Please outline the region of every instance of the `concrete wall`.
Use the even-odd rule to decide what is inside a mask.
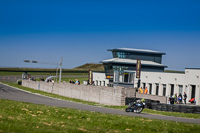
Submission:
[[[51,93],[57,94],[63,96],[80,99],[87,101],[97,102],[97,103],[109,105],[125,105],[126,89],[121,87],[110,87],[83,85],[84,84],[78,85],[67,83],[54,83],[48,82],[33,81],[23,80],[22,82],[22,86],[23,86]],[[130,91],[130,89],[126,90],[129,91]]]

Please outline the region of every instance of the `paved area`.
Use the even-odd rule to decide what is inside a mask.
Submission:
[[[112,114],[130,116],[137,116],[146,118],[163,120],[174,121],[188,123],[196,123],[200,124],[200,119],[192,119],[176,117],[168,116],[156,115],[141,113],[142,114],[131,113],[129,113],[124,112],[126,111],[107,108],[100,107],[87,105],[82,104],[73,102],[60,100],[43,96],[26,92],[16,88],[5,85],[0,83],[0,98],[3,99],[7,99],[11,100],[27,102],[37,104],[41,104],[50,106],[63,107],[76,109],[81,110],[92,111],[96,112]]]

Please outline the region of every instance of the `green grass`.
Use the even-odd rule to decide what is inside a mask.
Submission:
[[[198,114],[186,113],[172,112],[159,111],[145,108],[144,109],[142,113],[153,114],[161,115],[172,116],[178,117],[189,118],[196,119],[200,119],[200,115]],[[108,106],[104,105],[104,107],[112,108],[117,109],[123,110],[128,106]]]
[[[68,78],[62,78],[62,81],[69,82],[69,80],[71,80],[75,82],[77,78],[79,80],[82,85],[83,81],[87,81],[88,79],[88,77],[70,77]]]
[[[116,109],[125,110],[125,108],[128,106],[112,106],[104,105],[97,103],[93,102],[85,101],[78,99],[66,97],[54,94],[41,91],[32,89],[30,88],[24,87],[20,85],[18,85],[15,83],[3,82],[5,83],[12,86],[28,91],[33,92],[31,93],[36,93],[47,96],[60,99],[76,102],[86,104],[95,106],[99,106],[103,107],[112,108]],[[165,115],[169,116],[182,117],[187,118],[200,119],[200,115],[198,114],[185,113],[171,112],[157,111],[149,109],[144,108],[143,113],[154,114]]]
[[[56,75],[56,72],[50,72],[52,73],[48,72],[29,72],[29,74],[34,75],[39,75],[44,76],[42,75],[46,76],[49,76]],[[16,75],[20,75],[20,76],[25,72],[10,72],[0,71],[0,76],[5,76]],[[77,73],[79,72],[75,73],[71,73],[70,72],[68,73],[64,73],[63,71],[62,75],[88,75],[88,73]],[[59,76],[59,73],[58,74]]]
[[[43,105],[38,105],[29,103],[19,102],[7,100],[0,99],[0,132],[9,133],[13,132],[28,133],[53,133],[57,132],[62,133],[81,133],[86,132],[93,133],[125,133],[132,132],[143,133],[147,133],[151,132],[154,133],[161,132],[166,133],[168,132],[173,133],[182,132],[180,133],[193,132],[199,132],[200,128],[200,124],[193,124],[165,121],[136,117],[125,116],[106,114],[98,113],[94,112],[71,109],[67,108],[51,107]]]
[[[143,113],[154,114],[165,115],[169,116],[182,117],[187,118],[200,119],[200,115],[198,114],[186,113],[172,112],[158,111],[150,109],[145,109],[144,108]]]

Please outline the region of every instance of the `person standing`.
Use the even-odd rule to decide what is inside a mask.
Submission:
[[[186,104],[187,95],[184,91],[184,96],[183,94],[184,98],[184,103]]]
[[[177,92],[174,96],[174,102],[176,105],[177,101]]]
[[[144,94],[147,94],[148,92],[147,86],[144,91]]]
[[[143,90],[141,86],[139,89],[139,93],[142,93],[143,95]]]
[[[182,94],[180,93],[178,98],[178,102],[179,104],[182,103]]]

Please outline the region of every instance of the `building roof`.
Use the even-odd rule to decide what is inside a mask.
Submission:
[[[102,59],[101,63],[115,63],[128,64],[132,64],[136,65],[137,61],[137,60],[132,59],[128,59],[116,58],[111,58],[113,59],[103,60]],[[141,65],[151,66],[164,67],[168,67],[162,64],[157,63],[152,61],[149,61],[141,60]]]
[[[187,69],[191,69],[196,70],[200,70],[200,68],[184,68]]]
[[[115,49],[108,49],[108,51],[118,51],[131,52],[143,53],[156,54],[160,54],[164,55],[167,53],[164,53],[157,51],[150,50],[140,49],[124,48],[117,48]]]

